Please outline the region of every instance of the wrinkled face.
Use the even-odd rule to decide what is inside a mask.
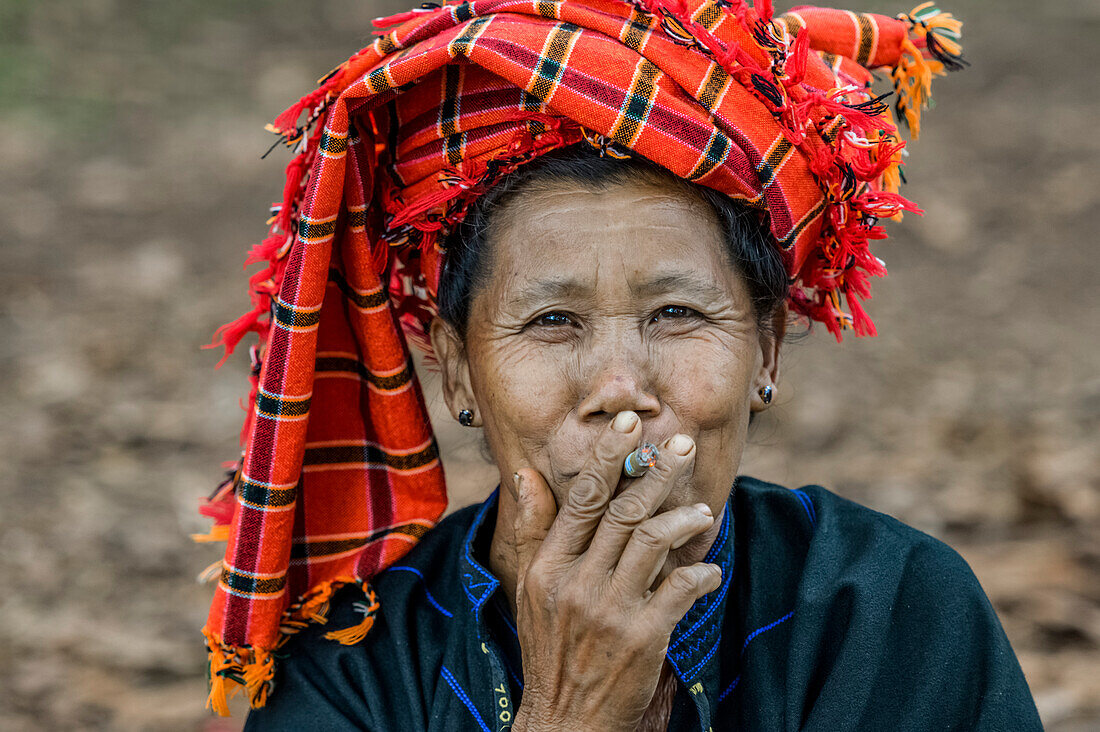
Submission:
[[[511,476],[518,468],[531,467],[543,473],[561,506],[601,431],[619,411],[632,410],[641,417],[644,439],[657,444],[677,433],[687,434],[698,443],[694,472],[676,485],[662,509],[706,501],[719,516],[738,469],[751,410],[764,408],[757,389],[775,381],[777,362],[776,344],[760,335],[743,277],[729,262],[713,210],[690,194],[643,181],[596,191],[568,184],[522,192],[509,201],[494,224],[488,282],[473,298],[465,343],[438,322],[433,336],[444,371],[446,399],[453,413],[470,408],[483,428],[506,490],[513,490]]]

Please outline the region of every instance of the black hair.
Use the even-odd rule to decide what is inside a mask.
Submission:
[[[758,329],[773,335],[773,317],[785,303],[788,291],[788,281],[785,268],[768,226],[767,218],[743,203],[712,189],[683,180],[654,163],[634,154],[628,158],[601,156],[598,148],[582,143],[543,156],[509,174],[487,193],[472,204],[464,219],[445,239],[446,258],[439,284],[437,300],[439,316],[465,338],[471,302],[488,279],[490,263],[489,243],[496,214],[505,209],[509,201],[535,184],[576,183],[594,191],[602,191],[614,185],[641,180],[681,189],[695,195],[712,208],[723,231],[730,262],[744,277],[751,296]]]

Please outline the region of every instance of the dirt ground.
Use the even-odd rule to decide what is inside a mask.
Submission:
[[[243,253],[262,236],[267,204],[279,196],[283,152],[259,159],[271,142],[261,127],[336,63],[370,40],[369,18],[402,8],[401,4],[346,0],[253,2],[94,0],[69,4],[0,0],[0,252],[0,465],[0,729],[233,730],[204,711],[203,650],[199,633],[211,590],[193,578],[219,555],[215,547],[190,544],[187,534],[207,528],[194,509],[235,453],[246,367],[243,356],[215,372],[216,353],[199,349],[217,326],[245,309]],[[785,484],[820,483],[945,539],[969,560],[1003,619],[1049,730],[1067,732],[1100,727],[1100,345],[1095,226],[1100,201],[1099,5],[1095,0],[956,0],[950,7],[964,17],[971,70],[940,82],[924,136],[913,148],[908,192],[928,213],[909,217],[877,251],[892,269],[869,306],[882,335],[837,345],[823,330],[789,345],[777,404],[757,426],[742,471]],[[440,418],[455,504],[474,501],[493,483],[474,438]],[[876,0],[862,7],[895,13],[909,8]],[[440,402],[429,378],[429,400]]]

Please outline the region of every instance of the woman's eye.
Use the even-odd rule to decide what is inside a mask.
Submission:
[[[558,312],[550,312],[539,316],[532,321],[532,325],[544,327],[557,327],[575,325],[574,319],[569,314]]]
[[[652,321],[656,322],[662,319],[680,319],[694,317],[700,314],[693,309],[683,306],[670,305],[663,308],[653,315]]]

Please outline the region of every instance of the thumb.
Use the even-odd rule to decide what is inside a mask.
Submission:
[[[518,501],[514,530],[515,543],[517,555],[517,575],[521,580],[526,573],[529,565],[549,531],[557,514],[557,505],[552,492],[539,472],[525,467],[514,474]]]

